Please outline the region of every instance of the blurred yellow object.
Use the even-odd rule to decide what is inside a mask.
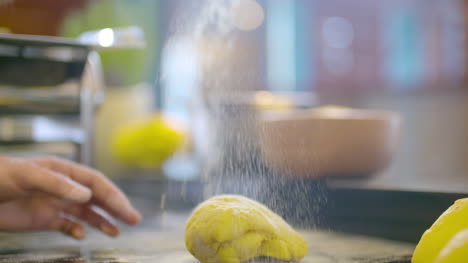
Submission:
[[[112,151],[116,159],[129,166],[144,168],[160,168],[164,162],[166,160],[177,152],[184,144],[186,136],[183,130],[172,122],[165,118],[161,115],[157,115],[147,120],[129,123],[121,127],[113,134],[112,145]]]
[[[468,228],[456,234],[454,238],[452,238],[448,244],[444,248],[439,255],[435,263],[457,263],[466,262],[468,259]]]
[[[439,260],[448,260],[455,257],[463,252],[459,250],[458,237],[454,242],[458,243],[454,245],[451,240],[453,240],[456,234],[463,230],[468,229],[468,198],[464,198],[456,201],[449,209],[444,212],[428,230],[426,230],[416,248],[412,259],[412,263],[438,263],[442,262],[446,263],[451,262],[455,262],[459,263],[466,262],[467,258],[464,256],[462,260],[450,261],[436,261],[440,253],[442,258]],[[441,253],[445,246],[447,250],[449,250],[448,254],[453,253],[455,255],[447,255],[448,259],[444,259],[443,253]],[[465,248],[465,255],[466,255],[468,247],[467,243],[468,237],[464,237],[465,244],[459,244]]]
[[[10,34],[11,32],[9,28],[4,27],[0,27],[0,34]],[[0,0],[0,5],[2,4]]]
[[[274,110],[291,109],[293,106],[293,104],[288,97],[274,94],[268,91],[258,91],[255,95],[255,106],[260,110]]]
[[[327,105],[323,106],[312,108],[309,110],[319,112],[323,114],[331,114],[329,115],[342,114],[348,113],[353,110],[355,110],[352,108],[343,106],[335,105]]]

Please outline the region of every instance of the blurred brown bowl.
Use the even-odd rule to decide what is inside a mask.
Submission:
[[[309,110],[281,112],[273,112],[262,117],[260,121],[260,145],[265,162],[273,169],[289,175],[303,177],[316,177],[332,175],[346,176],[365,175],[370,175],[380,171],[388,166],[399,145],[401,120],[400,115],[396,112],[380,110],[363,110],[334,107],[325,107]]]

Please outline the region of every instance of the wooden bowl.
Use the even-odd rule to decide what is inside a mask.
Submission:
[[[267,114],[260,119],[260,146],[264,159],[269,167],[286,174],[302,177],[315,177],[331,175],[347,176],[364,175],[370,175],[382,170],[389,165],[398,147],[400,136],[401,119],[399,114],[395,112],[379,110],[363,110],[335,107],[324,107],[316,109],[299,111],[278,112]]]

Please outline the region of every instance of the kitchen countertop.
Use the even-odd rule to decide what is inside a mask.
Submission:
[[[58,233],[0,233],[0,262],[20,262],[37,263],[60,262],[64,263],[73,262],[115,263],[124,262],[157,262],[192,263],[197,262],[184,248],[184,225],[194,204],[200,201],[204,187],[198,183],[178,183],[156,179],[140,180],[131,179],[121,180],[117,182],[131,198],[138,210],[142,211],[145,220],[139,226],[132,228],[123,226],[121,238],[112,239],[90,229],[87,239],[83,241],[75,241]],[[343,230],[346,232],[331,231],[334,227],[319,225],[316,221],[308,222],[304,215],[298,215],[304,223],[303,235],[308,240],[309,254],[302,262],[313,263],[408,263],[415,244],[381,238],[377,235],[371,236],[364,232]],[[332,222],[337,217],[324,215],[343,211],[345,216],[337,215],[348,223],[356,221],[348,216],[345,208],[350,209],[348,204],[334,203],[333,199],[342,199],[351,200],[349,196],[335,198],[331,195],[324,197],[326,193],[320,192],[321,186],[314,183],[309,185],[299,182],[303,189],[308,189],[299,200],[294,200],[290,194],[291,187],[296,188],[295,183],[291,186],[281,184],[281,191],[275,188],[273,194],[280,200],[291,199],[296,210],[288,212],[294,214],[298,212],[296,207],[311,209],[313,204],[323,198],[328,199],[323,205],[339,208],[334,210],[324,209],[315,211],[323,214],[323,220]],[[356,193],[351,193],[361,210],[356,210],[353,214],[364,215],[368,213],[382,217],[387,217],[395,224],[405,226],[395,215],[381,214],[393,199],[383,198],[388,203],[382,203],[380,208],[368,206],[366,211],[362,204],[362,196]],[[361,222],[365,229],[374,228],[390,228],[382,222],[382,218],[376,218],[377,225],[369,221]],[[358,226],[351,224],[352,230],[358,230]],[[306,202],[301,207],[298,202]],[[365,198],[369,200],[376,198]]]
[[[184,249],[183,226],[188,213],[171,213],[167,212],[146,220],[141,226],[134,229],[125,229],[120,238],[113,239],[91,230],[86,241],[75,241],[57,233],[0,234],[0,262],[95,262],[130,262],[160,262],[187,263],[198,262]],[[399,263],[408,262],[413,249],[412,244],[356,235],[345,234],[320,230],[303,230],[302,233],[309,245],[309,254],[301,262],[308,263]],[[56,258],[55,261],[49,259]]]
[[[298,227],[319,227],[331,230],[408,242],[417,243],[422,233],[456,200],[464,196],[434,193],[374,190],[368,189],[336,188],[329,187],[325,181],[305,181],[287,180],[279,183],[269,179],[268,182],[254,181],[255,190],[246,185],[241,193],[265,203],[289,222]],[[209,191],[211,185],[198,181],[180,182],[162,179],[163,177],[120,178],[117,182],[127,194],[131,196],[138,209],[143,212],[145,219],[161,212],[161,206],[170,211],[181,212],[188,211],[204,199]],[[229,189],[234,183],[228,182],[228,189],[218,190],[222,193],[236,193],[236,189]]]

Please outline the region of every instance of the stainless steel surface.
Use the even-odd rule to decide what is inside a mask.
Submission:
[[[0,34],[0,41],[15,46],[19,43],[24,43],[26,42],[38,46],[62,46],[80,48],[85,48],[97,50],[98,49],[125,48],[123,49],[137,49],[145,47],[145,39],[143,31],[139,27],[131,26],[133,27],[119,28],[107,28],[94,31],[83,32],[77,39],[73,39],[60,37],[13,34]],[[104,33],[111,32],[112,42],[108,42],[104,41],[104,43],[109,43],[109,45],[103,45],[102,38],[107,36],[102,34],[104,29]]]
[[[32,115],[27,116],[0,116],[0,144],[19,144],[39,142],[71,142],[79,144],[84,141],[86,135],[80,127],[79,122],[72,118],[61,118]]]
[[[27,35],[15,34],[0,34],[0,38],[1,42],[15,46],[19,44],[26,43],[34,45],[47,46],[57,46],[78,47],[92,47],[84,44],[76,40],[67,38],[48,36]]]
[[[87,46],[60,42],[53,42],[54,38],[17,36],[17,38],[10,36],[0,35],[0,113],[5,114],[80,114],[80,96],[85,89],[95,89],[87,83],[83,83],[84,79],[91,78],[96,82],[99,74],[103,74],[96,68],[99,66],[95,56]],[[98,89],[103,87],[97,84]],[[91,67],[91,71],[86,69]]]
[[[54,142],[69,142],[76,145],[76,149],[66,155],[79,157],[75,160],[92,166],[93,152],[94,116],[98,106],[102,102],[104,84],[99,55],[88,46],[72,40],[50,37],[7,35],[0,35],[0,144],[11,146],[15,144],[23,146],[28,143],[32,145]]]
[[[80,158],[81,162],[89,165],[93,165],[94,155],[94,129],[95,113],[99,104],[102,102],[104,95],[104,81],[101,62],[98,53],[95,51],[91,51],[88,56],[87,61],[87,65],[83,79],[83,87],[87,87],[81,92],[80,103],[81,112],[80,119],[81,125],[86,136],[86,140],[83,141],[82,147],[80,153]]]
[[[25,144],[5,145],[0,145],[0,152],[4,155],[20,158],[28,158],[40,156],[44,156],[51,155],[70,160],[77,160],[79,155],[79,148],[77,145],[70,142],[48,142],[46,143]]]
[[[99,49],[103,48],[107,49],[111,48],[115,49],[122,48],[144,48],[146,44],[143,30],[137,26],[128,26],[130,27],[114,28],[106,28],[93,31],[84,32],[78,37],[78,41],[83,44],[91,46],[95,49]]]
[[[74,161],[79,161],[88,165],[93,165],[94,123],[95,112],[104,98],[104,82],[101,61],[96,49],[127,48],[141,48],[145,46],[144,32],[136,26],[127,28],[111,29],[110,28],[84,33],[77,40],[57,37],[5,34],[0,34],[0,143],[9,145],[30,143],[31,144],[65,141],[75,143],[78,148],[69,156],[75,156],[77,151],[79,157]],[[53,118],[56,125],[40,126],[37,122],[38,115],[42,118]],[[38,130],[43,134],[39,137]]]

